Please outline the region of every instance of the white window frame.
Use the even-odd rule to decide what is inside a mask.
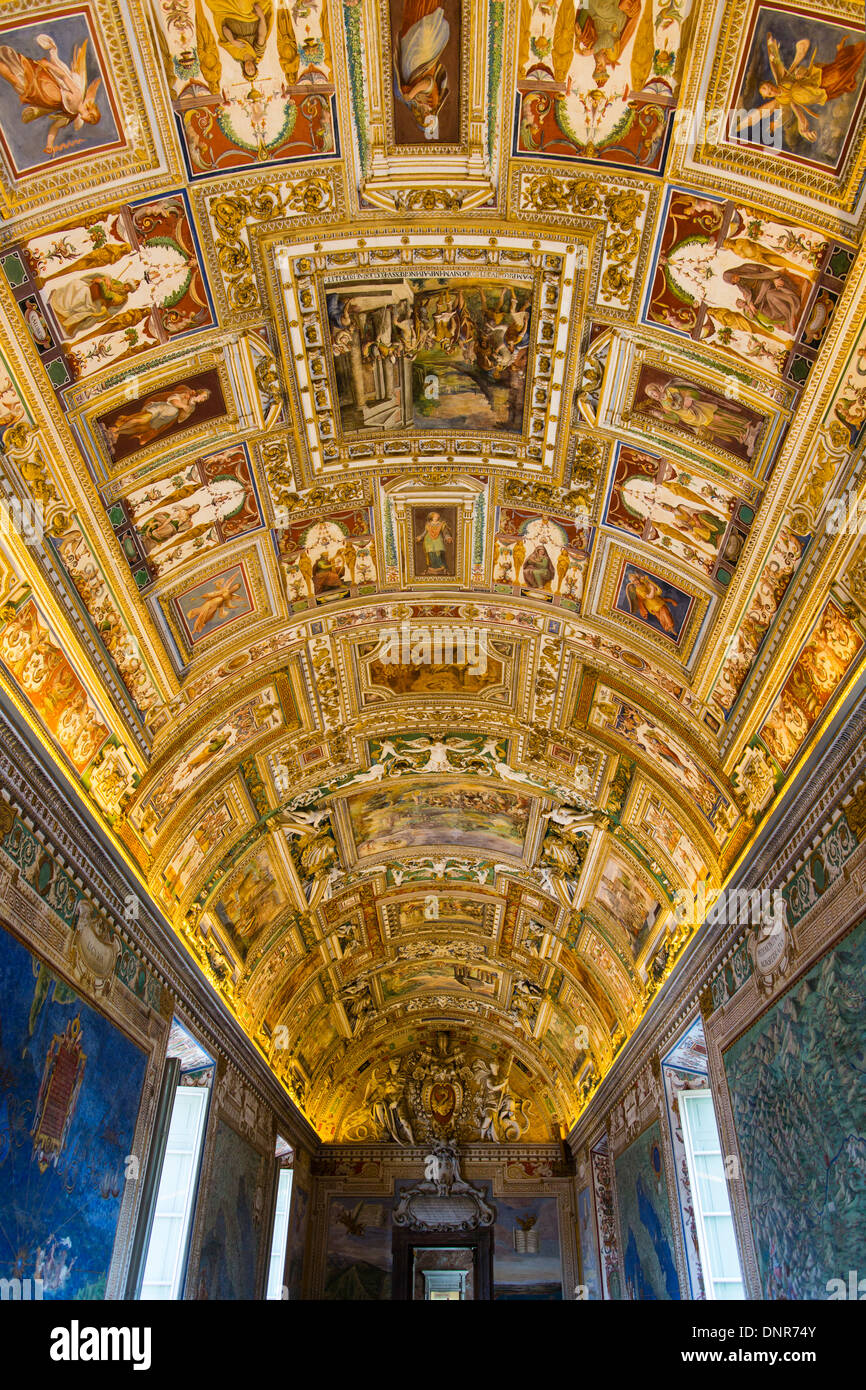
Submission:
[[[742,1290],[741,1297],[745,1299],[745,1288],[736,1230],[726,1181],[723,1185],[725,1210],[705,1212],[701,1201],[697,1157],[715,1154],[723,1158],[711,1090],[707,1088],[680,1091],[678,1095],[682,1131],[690,1182],[698,1245],[704,1277],[704,1285],[707,1301],[725,1301],[717,1299],[716,1286],[738,1284]],[[729,1276],[718,1274],[714,1271],[704,1216],[728,1217],[737,1257],[739,1276],[736,1280]],[[695,1149],[693,1131],[689,1111],[696,1106],[709,1106],[717,1142],[714,1149]]]
[[[293,1168],[285,1166],[278,1169],[275,1195],[274,1218],[268,1269],[266,1300],[278,1300],[282,1298],[285,1267],[286,1261],[293,1186]],[[281,1210],[281,1198],[285,1204]]]
[[[166,1146],[139,1297],[143,1301],[176,1301],[180,1296],[186,1271],[186,1256],[190,1229],[198,1183],[202,1145],[206,1128],[210,1091],[208,1087],[178,1086],[174,1096]],[[164,1280],[148,1279],[148,1269],[154,1244],[154,1232],[159,1219],[178,1218],[171,1240],[174,1247],[169,1293],[146,1291],[158,1289],[163,1290],[166,1286]],[[166,1158],[170,1155],[183,1154],[188,1158],[180,1212],[166,1210],[168,1198],[177,1196],[166,1191]],[[172,1129],[175,1119],[185,1107],[198,1112],[193,1118],[192,1143],[186,1142],[190,1131],[185,1129],[185,1142],[179,1145],[176,1129],[173,1144]],[[178,1102],[180,1097],[184,1097],[179,1109]]]

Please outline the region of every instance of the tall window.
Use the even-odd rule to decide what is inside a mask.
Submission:
[[[210,1090],[203,1086],[178,1086],[175,1095],[140,1296],[141,1300],[174,1300],[180,1297],[185,1269],[187,1244],[192,1213]]]
[[[725,1300],[745,1299],[745,1295],[726,1180],[724,1163],[710,1090],[682,1090],[679,1095],[679,1106],[695,1211],[698,1243],[708,1299]]]
[[[292,1168],[282,1167],[278,1173],[276,1204],[266,1297],[269,1300],[280,1299],[282,1295],[284,1269],[286,1259],[293,1172]]]

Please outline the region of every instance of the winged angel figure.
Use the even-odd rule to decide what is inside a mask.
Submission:
[[[801,138],[812,144],[818,139],[818,129],[810,123],[820,120],[819,111],[833,100],[856,89],[866,50],[866,42],[839,41],[833,61],[825,64],[815,63],[815,48],[806,37],[796,43],[792,62],[786,66],[777,41],[771,33],[767,35],[768,58],[773,80],[761,84],[759,91],[765,101],[758,111],[780,111],[784,130],[789,134],[795,128]]]
[[[85,124],[96,125],[101,119],[101,112],[96,102],[96,95],[101,83],[101,76],[87,84],[87,39],[74,49],[71,66],[60,60],[56,43],[48,34],[38,34],[35,41],[48,56],[34,60],[7,45],[0,45],[0,75],[13,86],[24,106],[21,116],[22,122],[29,123],[45,116],[51,123],[45,147],[46,153],[53,153],[58,135],[71,125],[76,132]]]

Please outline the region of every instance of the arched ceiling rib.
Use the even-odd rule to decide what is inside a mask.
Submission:
[[[7,519],[0,536],[0,683],[66,781],[71,782],[323,1138],[406,1140],[438,1077],[459,1078],[460,1106],[437,1121],[467,1137],[547,1139],[572,1123],[695,932],[675,909],[685,892],[719,886],[776,795],[797,776],[819,731],[862,668],[866,584],[856,522],[864,419],[863,101],[866,67],[861,7],[846,3],[640,5],[384,0],[251,5],[248,0],[7,5],[0,51],[0,106],[5,212],[0,251],[0,415]],[[801,39],[814,49],[824,100],[796,109],[789,66]]]

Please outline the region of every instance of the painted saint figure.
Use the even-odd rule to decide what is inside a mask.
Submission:
[[[273,9],[271,0],[205,0],[213,16],[220,46],[239,63],[245,77],[252,81],[257,76],[258,66],[264,54],[273,19]]]
[[[35,41],[48,55],[35,61],[7,45],[0,46],[0,75],[13,86],[24,106],[20,119],[26,124],[44,117],[52,121],[45,145],[45,153],[54,153],[57,136],[71,125],[77,132],[85,124],[96,125],[101,119],[101,112],[96,103],[96,96],[101,83],[99,75],[88,85],[86,64],[87,40],[74,49],[71,64],[67,64],[60,59],[56,43],[50,35],[38,34]]]
[[[116,450],[119,439],[124,436],[137,439],[139,447],[143,447],[168,429],[182,423],[191,417],[197,406],[210,398],[210,390],[206,388],[195,389],[187,384],[181,383],[166,391],[149,396],[134,410],[120,414],[113,423],[103,427],[112,450]]]
[[[630,609],[646,621],[654,618],[665,632],[671,635],[675,633],[676,625],[669,601],[665,599],[663,592],[659,584],[648,575],[638,571],[629,571],[626,592]]]
[[[777,267],[756,262],[747,262],[724,272],[723,279],[740,290],[742,297],[737,307],[747,314],[754,314],[759,321],[771,329],[777,327],[794,336],[803,306],[797,280]]]
[[[422,533],[416,537],[416,542],[423,544],[426,568],[425,573],[429,575],[444,575],[447,571],[446,546],[452,544],[453,539],[446,522],[437,511],[431,511],[427,516]]]
[[[448,75],[440,59],[450,39],[450,26],[439,0],[406,0],[400,33],[395,46],[395,65],[396,93],[407,106],[427,140],[439,140],[439,112],[449,94]]]
[[[845,39],[840,40],[835,57],[827,64],[815,63],[815,46],[809,54],[810,40],[804,37],[797,42],[791,64],[786,67],[782,59],[778,43],[772,34],[767,35],[767,48],[773,80],[762,83],[758,90],[765,100],[758,112],[777,111],[781,113],[783,130],[789,136],[795,130],[799,137],[812,144],[818,139],[818,131],[811,123],[819,118],[820,109],[838,97],[856,91],[860,72],[866,53],[866,42],[852,43]]]
[[[674,379],[665,384],[650,382],[645,386],[645,395],[655,404],[646,411],[672,424],[681,424],[692,430],[699,437],[708,437],[744,445],[748,457],[752,456],[760,426],[759,422],[747,422],[735,405],[725,406],[686,380]]]

